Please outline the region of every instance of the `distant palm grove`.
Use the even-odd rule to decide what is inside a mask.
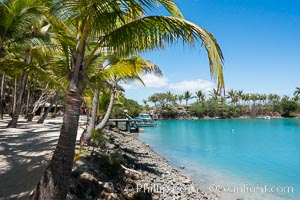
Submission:
[[[229,90],[225,95],[221,95],[215,90],[213,90],[206,96],[204,92],[200,90],[194,93],[187,91],[179,95],[173,94],[169,91],[165,93],[156,93],[150,96],[147,100],[143,100],[144,106],[144,110],[147,112],[157,112],[158,118],[165,119],[187,119],[216,118],[227,118],[250,117],[262,117],[266,116],[279,117],[300,117],[300,87],[297,87],[294,93],[293,97],[283,96],[275,94],[244,93],[242,90]],[[150,106],[149,103],[151,103],[155,106]]]

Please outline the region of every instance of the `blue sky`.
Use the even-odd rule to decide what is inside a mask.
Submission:
[[[270,93],[276,93],[282,95],[286,94],[291,96],[294,91],[296,86],[300,86],[300,52],[299,48],[300,40],[300,0],[176,0],[177,4],[182,11],[186,19],[198,24],[212,33],[216,38],[225,56],[224,71],[226,90],[233,89],[240,89],[245,92]],[[135,84],[125,85],[126,91],[126,97],[137,100],[139,102],[156,92],[165,92],[169,90],[175,93],[183,93],[183,91],[188,89],[192,91],[200,89],[207,91],[213,88],[213,82],[210,77],[207,55],[204,48],[200,48],[192,49],[188,47],[184,47],[180,44],[171,46],[164,50],[154,52],[146,53],[142,55],[145,59],[149,59],[160,67],[165,75],[161,78],[157,78],[150,75],[145,77],[146,87],[140,86]],[[160,14],[165,14],[162,10]]]

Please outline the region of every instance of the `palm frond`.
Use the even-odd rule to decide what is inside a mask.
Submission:
[[[210,66],[210,71],[213,77],[218,80],[218,89],[220,90],[224,88],[223,67],[223,60],[224,60],[222,52],[216,40],[213,35],[203,28],[189,21],[179,18],[163,16],[149,16],[132,21],[114,30],[110,33],[101,38],[102,45],[107,46],[112,48],[112,51],[116,52],[121,56],[129,55],[135,52],[141,52],[163,48],[178,41],[182,41],[184,46],[187,44],[194,48],[196,42],[203,42],[208,55]]]
[[[12,71],[14,72],[20,70],[27,70],[30,72],[34,72],[40,79],[51,83],[59,87],[61,87],[61,79],[58,78],[54,76],[54,75],[51,71],[47,71],[33,64],[29,64],[25,62],[15,59],[1,59],[0,62],[0,71],[7,73],[11,73]]]

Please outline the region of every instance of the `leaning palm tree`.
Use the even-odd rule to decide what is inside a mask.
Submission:
[[[97,84],[102,81],[102,84],[106,85],[110,90],[110,99],[107,110],[100,123],[95,126],[95,124],[97,113],[97,108],[99,97],[99,89],[95,88],[93,97],[92,106],[92,114],[87,131],[85,131],[81,138],[81,144],[86,143],[84,142],[89,142],[92,136],[92,132],[95,128],[99,130],[103,129],[107,123],[111,114],[113,108],[115,97],[118,87],[119,82],[123,81],[127,81],[138,80],[143,84],[142,80],[139,76],[146,73],[154,73],[157,75],[162,75],[161,71],[157,66],[153,64],[148,61],[144,60],[138,56],[133,56],[127,59],[122,59],[114,58],[109,61],[109,67],[102,69],[97,68],[94,80],[97,80]]]
[[[91,64],[96,53],[117,52],[119,57],[126,57],[132,54],[166,47],[167,44],[171,44],[175,42],[179,39],[192,46],[199,40],[202,41],[208,53],[211,74],[217,79],[219,91],[223,88],[224,84],[222,68],[223,55],[214,37],[207,31],[201,27],[184,19],[180,11],[172,0],[123,0],[119,1],[103,0],[94,1],[86,0],[77,1],[65,0],[57,0],[51,11],[45,14],[52,26],[56,31],[56,38],[61,41],[62,48],[66,55],[67,79],[66,104],[63,122],[58,143],[50,163],[45,172],[41,180],[33,192],[32,199],[65,199],[68,189],[74,155],[75,144],[84,84],[88,79],[86,72]],[[162,16],[148,15],[146,11],[154,12],[157,8],[157,4],[163,5],[172,16]],[[92,46],[89,44],[95,44],[91,52],[87,55],[87,51]]]

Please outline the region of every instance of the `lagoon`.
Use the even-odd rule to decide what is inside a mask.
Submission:
[[[158,126],[145,128],[145,132],[137,136],[142,141],[149,144],[155,151],[163,156],[172,164],[178,167],[181,165],[185,166],[184,172],[188,175],[205,190],[220,192],[223,199],[241,198],[246,199],[300,199],[300,119],[273,119],[269,120],[261,119],[225,119],[223,120],[179,120],[159,121]]]

